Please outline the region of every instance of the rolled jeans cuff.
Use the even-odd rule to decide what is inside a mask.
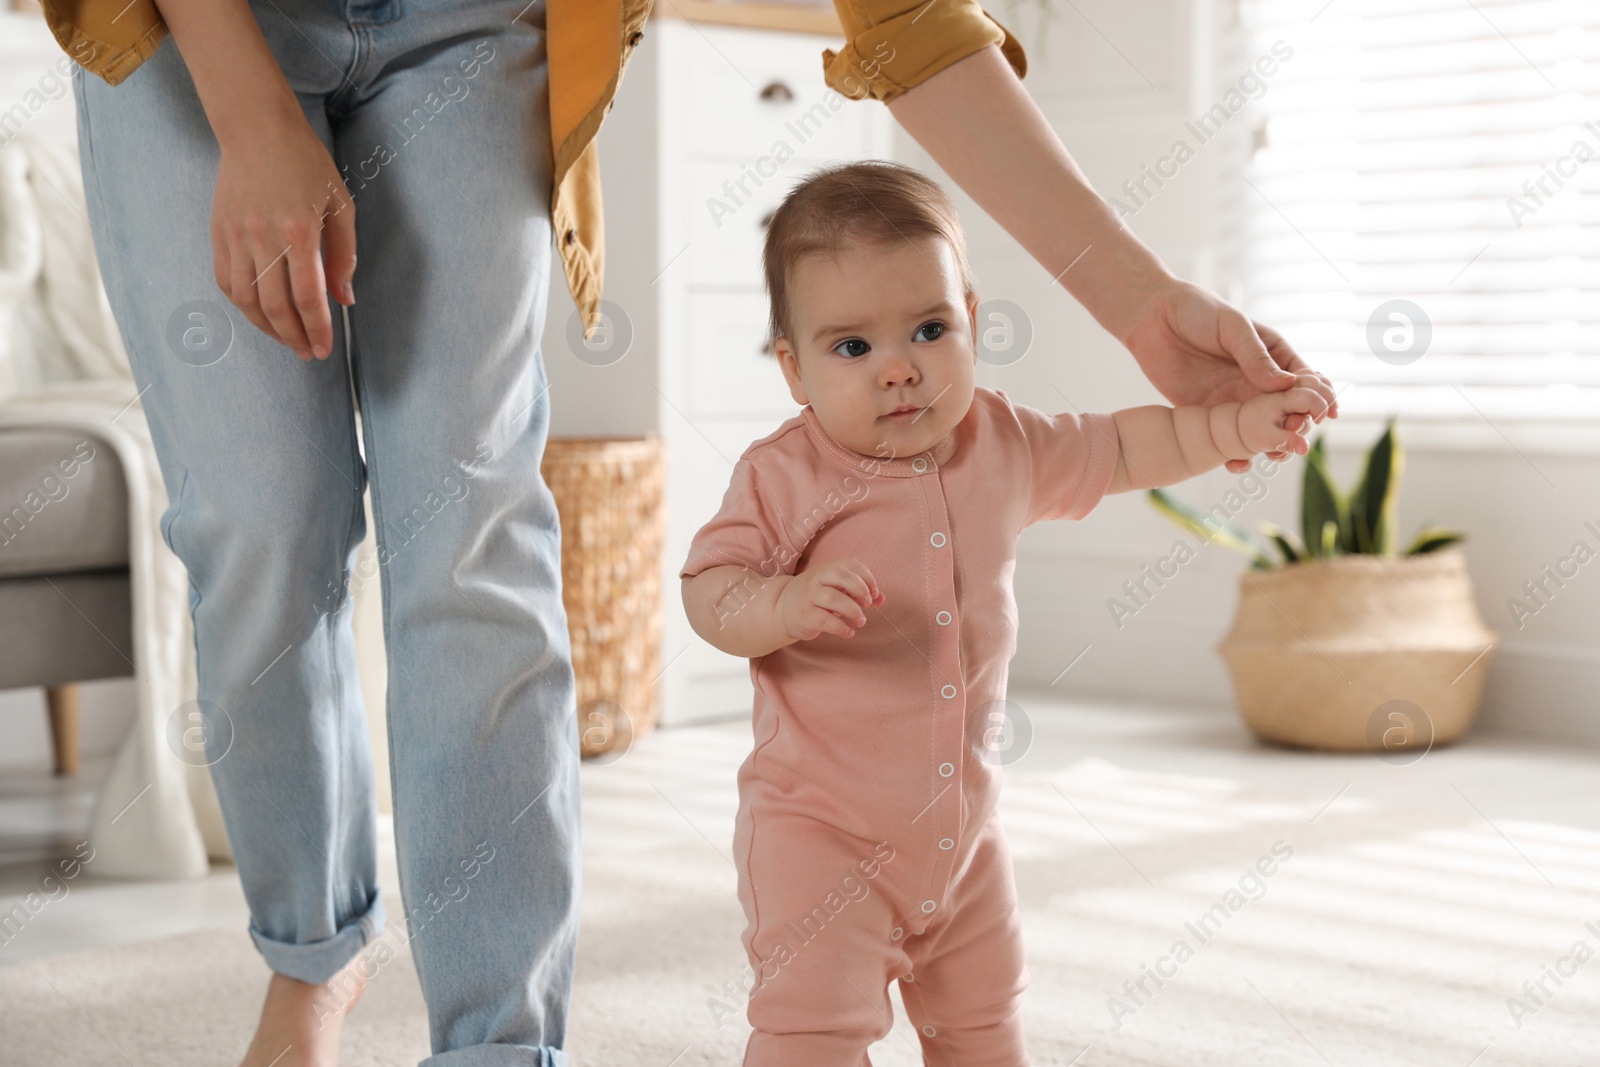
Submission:
[[[325,983],[357,956],[363,947],[382,933],[385,921],[385,907],[380,886],[374,886],[369,906],[364,914],[352,917],[334,936],[310,943],[290,943],[268,938],[257,929],[252,920],[249,926],[249,933],[268,966],[274,971],[307,983],[319,985]]]
[[[435,1055],[421,1061],[417,1067],[569,1067],[569,1057],[565,1050],[549,1046],[539,1046],[496,1044],[480,1044]]]

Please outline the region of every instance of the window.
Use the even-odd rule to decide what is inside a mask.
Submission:
[[[1240,37],[1251,58],[1272,54],[1275,40],[1292,48],[1257,101],[1257,129],[1242,173],[1227,184],[1237,195],[1236,297],[1254,318],[1277,328],[1339,387],[1342,412],[1427,419],[1595,420],[1600,414],[1600,4],[1579,0],[1330,0],[1246,0]]]

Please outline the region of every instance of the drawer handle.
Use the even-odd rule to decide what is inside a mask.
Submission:
[[[765,101],[777,100],[782,101],[793,101],[794,93],[787,84],[782,81],[776,80],[771,82],[760,91],[760,98]]]

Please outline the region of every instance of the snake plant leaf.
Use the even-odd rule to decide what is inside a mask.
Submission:
[[[1390,415],[1383,433],[1369,452],[1363,474],[1349,501],[1349,533],[1344,546],[1347,551],[1388,556],[1394,555],[1399,487],[1403,471],[1404,455],[1398,440],[1395,417]]]
[[[1156,508],[1179,525],[1203,539],[1243,553],[1252,557],[1252,566],[1258,570],[1272,567],[1271,559],[1246,530],[1234,524],[1220,521],[1171,496],[1162,489],[1156,488],[1148,491],[1147,495]]]
[[[1339,525],[1334,519],[1328,519],[1323,523],[1321,540],[1322,556],[1326,558],[1334,556],[1338,552]]]
[[[1429,527],[1419,531],[1409,547],[1401,554],[1407,556],[1424,554],[1435,551],[1464,540],[1464,535],[1457,531],[1436,527]]]
[[[1303,544],[1292,532],[1283,530],[1272,523],[1263,521],[1260,525],[1264,533],[1275,543],[1282,554],[1286,564],[1297,563],[1308,557]]]
[[[1301,501],[1303,539],[1312,556],[1331,555],[1332,551],[1325,548],[1323,533],[1326,522],[1333,521],[1337,532],[1346,529],[1349,524],[1347,508],[1327,470],[1323,447],[1325,435],[1318,435],[1305,457],[1306,462]]]

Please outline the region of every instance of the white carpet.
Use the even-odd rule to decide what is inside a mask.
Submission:
[[[1227,725],[1192,735],[1185,770],[1135,766],[1138,737],[1089,738],[1036,717],[1034,748],[1010,770],[1003,808],[1013,842],[1032,978],[1027,1005],[1028,1040],[1035,1065],[1202,1067],[1246,1063],[1459,1067],[1589,1065],[1600,1059],[1600,961],[1572,956],[1576,942],[1600,951],[1600,832],[1590,803],[1566,824],[1504,812],[1512,784],[1491,745],[1436,752],[1414,767],[1258,749]],[[732,772],[748,747],[747,724],[655,734],[613,765],[586,767],[583,923],[568,1049],[581,1067],[737,1065],[747,1032],[741,1013],[719,1030],[706,1006],[744,967],[729,845],[735,800]],[[267,972],[242,928],[201,932],[46,958],[0,971],[0,1064],[229,1066],[252,1032]],[[428,1053],[422,1002],[408,955],[382,968],[346,1026],[343,1064],[411,1065]],[[919,1065],[914,1036],[896,997],[895,1031],[871,1051],[878,1067]],[[1280,841],[1270,877],[1239,879]],[[1567,782],[1583,766],[1530,763]],[[1147,965],[1170,977],[1136,988]],[[1507,1000],[1515,996],[1526,1006],[1516,1027]],[[1111,750],[1114,762],[1081,754]]]

